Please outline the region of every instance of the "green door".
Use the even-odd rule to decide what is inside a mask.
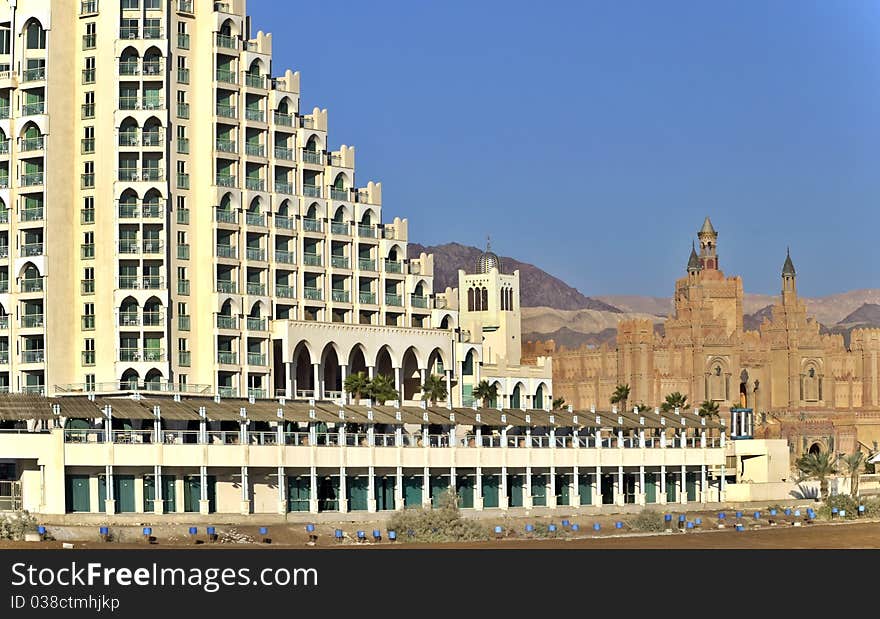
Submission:
[[[692,502],[697,501],[697,472],[686,472],[686,483],[687,501]]]
[[[175,476],[162,475],[162,491],[163,507],[164,513],[172,513],[176,512],[176,495]],[[144,477],[144,504],[143,508],[144,512],[153,512],[155,508],[154,506],[155,494],[155,476],[149,475]]]
[[[423,476],[419,475],[404,476],[404,507],[418,507],[422,505],[423,485]]]
[[[523,495],[524,475],[520,474],[508,475],[508,484],[509,506],[512,507],[523,507]]]
[[[430,487],[431,503],[433,507],[439,507],[439,501],[442,495],[449,490],[449,486],[448,475],[437,475],[430,477]]]
[[[578,474],[578,488],[580,505],[592,505],[592,495],[591,476],[588,474]]]
[[[113,480],[114,494],[116,513],[131,513],[135,512],[134,475],[114,475]]]
[[[547,486],[548,476],[544,474],[533,474],[531,477],[531,486],[532,502],[533,506],[547,506]]]
[[[458,498],[458,507],[463,508],[473,508],[474,504],[474,476],[467,474],[464,475],[458,474],[456,480],[456,491]]]
[[[106,508],[107,489],[106,482],[106,476],[102,474],[98,476],[98,512],[104,512]]]
[[[287,476],[287,500],[288,506],[287,508],[289,512],[300,512],[309,511],[310,489],[310,476]]]
[[[556,474],[555,479],[556,504],[559,506],[566,506],[570,505],[570,477],[566,474]]]
[[[624,502],[627,504],[634,504],[636,501],[636,497],[637,475],[632,473],[625,473],[623,477],[624,493]]]
[[[644,491],[646,503],[657,503],[657,475],[652,472],[645,472],[645,486]]]
[[[394,501],[394,497],[396,485],[395,475],[376,477],[375,482],[375,497],[377,510],[384,511],[395,510]]]
[[[346,477],[346,490],[348,502],[348,507],[349,511],[366,511],[368,508],[368,479],[366,476]]]
[[[499,507],[499,476],[495,474],[484,475],[482,477],[482,490],[483,504],[484,508],[495,508]]]
[[[87,475],[68,475],[65,480],[66,484],[66,510],[68,513],[77,512],[90,512],[90,501],[89,478]]]
[[[676,475],[673,473],[666,473],[666,496],[667,502],[676,502]]]
[[[603,474],[601,478],[601,494],[602,504],[614,504],[614,480],[612,474]]]
[[[184,511],[196,513],[200,511],[201,488],[201,478],[197,475],[184,477]],[[216,476],[206,476],[207,484],[207,491],[209,506],[209,513],[216,513]]]

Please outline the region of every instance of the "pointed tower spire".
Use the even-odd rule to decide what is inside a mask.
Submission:
[[[693,273],[698,272],[702,270],[702,266],[699,258],[696,252],[695,247],[692,240],[692,247],[688,261],[687,266],[687,273]]]
[[[718,270],[718,259],[716,250],[718,233],[714,229],[708,216],[707,215],[701,228],[698,233],[698,237],[700,244],[700,253],[699,255],[702,268],[708,270]]]
[[[791,304],[797,295],[796,284],[796,272],[791,258],[789,249],[787,247],[786,258],[782,270],[782,289],[783,305]]]
[[[787,246],[787,253],[785,261],[782,270],[782,276],[796,276],[796,271],[790,256],[790,250]]]

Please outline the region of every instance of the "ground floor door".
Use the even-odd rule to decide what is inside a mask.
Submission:
[[[523,495],[524,475],[520,474],[512,474],[508,476],[509,507],[523,507]]]
[[[592,505],[592,487],[591,483],[592,479],[590,474],[578,474],[578,488],[580,503],[580,505]]]
[[[422,505],[423,489],[423,475],[410,475],[404,477],[404,485],[403,489],[404,497],[404,507],[417,507]]]
[[[163,509],[164,513],[172,513],[176,512],[176,480],[175,476],[169,475],[161,475],[162,487],[162,493]],[[155,508],[154,501],[156,496],[155,487],[155,476],[149,475],[144,477],[143,508],[143,512],[153,512]]]
[[[68,513],[77,512],[87,512],[91,511],[90,500],[89,475],[67,475],[65,480],[66,486],[66,510]]]
[[[652,472],[646,472],[644,477],[645,479],[645,486],[644,491],[646,503],[657,503],[657,481],[658,477],[656,473]]]
[[[601,492],[602,504],[614,504],[614,475],[608,474],[603,474],[601,478]]]
[[[495,474],[483,474],[482,476],[481,485],[483,504],[483,508],[495,508],[499,507],[499,476]]]
[[[677,494],[676,489],[676,475],[673,473],[666,473],[666,496],[667,502],[675,502]]]
[[[473,475],[469,474],[457,474],[456,479],[456,492],[458,499],[458,508],[474,508],[474,483],[475,479]]]
[[[310,507],[311,481],[309,476],[287,476],[287,510],[290,512],[304,512],[309,511]]]
[[[694,502],[698,500],[697,495],[697,480],[698,474],[695,472],[686,472],[686,483],[687,501]]]
[[[319,512],[328,511],[339,511],[340,485],[338,476],[322,476],[318,478],[318,506]]]
[[[532,506],[547,506],[547,489],[548,475],[544,474],[533,474],[531,477],[531,486]]]
[[[441,496],[449,490],[449,484],[448,475],[434,475],[430,477],[430,493],[432,506],[438,507]]]
[[[346,491],[348,502],[348,507],[349,511],[366,511],[368,508],[368,492],[369,486],[367,476],[357,476],[353,477],[347,477],[346,484]]]
[[[376,503],[376,509],[380,511],[392,511],[395,509],[394,500],[396,485],[396,479],[394,475],[385,475],[375,477],[375,486],[374,490]]]
[[[184,478],[184,511],[189,512],[196,513],[200,511],[200,505],[202,484],[200,475],[191,475]],[[216,513],[216,476],[206,476],[207,488],[207,494],[209,505],[209,513]]]
[[[570,485],[571,477],[567,474],[557,474],[555,477],[555,482],[556,504],[559,506],[566,506],[570,505]]]

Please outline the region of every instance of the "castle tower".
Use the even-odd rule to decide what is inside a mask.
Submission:
[[[484,350],[484,363],[497,363],[503,359],[510,365],[519,365],[521,358],[521,327],[519,270],[509,274],[504,273],[502,261],[492,250],[487,240],[487,248],[476,260],[472,273],[459,272],[459,293],[460,323],[462,328],[470,330],[473,335],[481,333]]]
[[[717,233],[713,227],[707,215],[702,227],[698,233],[698,237],[700,244],[700,261],[703,269],[714,270],[718,270],[717,243]]]
[[[790,252],[787,248],[787,255],[782,270],[782,289],[783,305],[791,305],[791,302],[797,298],[796,283],[796,271],[790,256]]]
[[[689,283],[695,283],[703,267],[692,242],[692,249],[688,261],[686,269],[687,270]]]

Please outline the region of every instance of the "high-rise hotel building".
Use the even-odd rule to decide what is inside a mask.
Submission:
[[[432,256],[407,259],[407,220],[383,223],[381,183],[355,184],[355,148],[329,146],[327,110],[301,110],[299,74],[273,68],[271,35],[252,32],[243,0],[0,0],[0,328],[0,388],[49,395],[137,390],[239,397],[339,398],[346,374],[359,371],[393,377],[405,400],[417,400],[427,373],[444,375],[455,403],[465,402],[480,376],[484,337],[475,326],[463,332],[458,309],[495,322],[499,312],[515,312],[518,319],[501,322],[518,326],[519,301],[500,289],[482,306],[459,302],[457,290],[434,295]],[[505,402],[540,407],[550,404],[550,362],[541,371],[526,371],[524,380],[499,383]]]

